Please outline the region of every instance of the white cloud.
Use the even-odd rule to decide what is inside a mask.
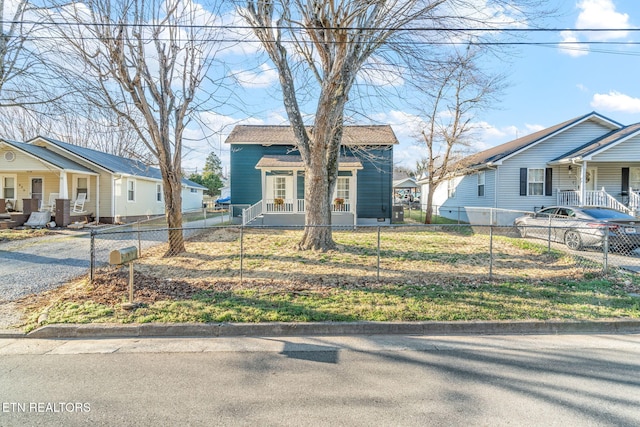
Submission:
[[[617,12],[613,0],[583,0],[576,6],[581,10],[576,22],[576,28],[605,29],[625,29],[630,27],[628,14]],[[587,32],[585,36],[590,40],[601,41],[624,38],[629,34],[625,31],[618,31],[614,32]]]
[[[562,39],[562,43],[559,47],[561,53],[566,54],[573,57],[577,57],[581,56],[588,55],[589,51],[588,45],[578,44],[579,40],[576,35],[573,31],[562,31],[561,34]]]
[[[576,6],[580,11],[576,20],[575,29],[594,29],[598,30],[611,29],[625,29],[632,28],[629,22],[629,15],[625,13],[621,13],[617,11],[613,0],[582,0]],[[577,44],[581,41],[606,41],[618,39],[624,39],[629,35],[628,31],[587,31],[578,33],[574,31],[563,31],[561,34],[562,42],[567,44],[560,45],[560,52],[575,57],[583,56],[589,54],[589,48],[585,45]]]
[[[273,68],[266,64],[262,64],[256,72],[246,70],[242,71],[235,71],[234,75],[241,86],[251,88],[264,88],[273,86],[278,80],[278,72]]]
[[[640,113],[640,98],[635,98],[615,91],[611,91],[607,94],[595,94],[592,99],[591,106],[595,109],[606,111],[624,112],[625,113],[635,114]]]

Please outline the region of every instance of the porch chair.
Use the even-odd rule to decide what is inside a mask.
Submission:
[[[52,212],[55,210],[55,205],[56,201],[59,197],[59,193],[50,193],[49,198],[49,200],[47,204],[41,201],[41,205],[39,211],[43,212],[47,211]]]
[[[75,201],[72,209],[72,213],[80,214],[87,213],[84,209],[84,205],[86,200],[86,193],[79,193]]]

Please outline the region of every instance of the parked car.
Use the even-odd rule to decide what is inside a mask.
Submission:
[[[640,219],[622,212],[610,208],[598,207],[552,206],[541,210],[533,214],[529,214],[516,219],[515,224],[522,237],[535,237],[564,243],[570,249],[579,250],[587,246],[603,247],[605,238],[608,232],[608,244],[611,249],[623,251],[630,251],[640,246]]]

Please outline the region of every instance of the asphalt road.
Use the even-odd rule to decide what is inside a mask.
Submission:
[[[137,426],[214,425],[369,426],[373,425],[498,426],[636,426],[640,424],[640,335],[550,335],[546,336],[482,336],[478,337],[396,336],[254,338],[74,340],[0,339],[0,425],[124,425]]]

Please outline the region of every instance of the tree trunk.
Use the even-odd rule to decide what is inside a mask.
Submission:
[[[305,181],[305,230],[302,238],[298,246],[302,250],[318,250],[325,251],[335,248],[335,244],[332,237],[331,220],[331,209],[332,203],[330,199],[333,189],[330,183],[329,175],[326,167],[312,167],[306,168]]]
[[[174,256],[180,253],[185,252],[185,248],[182,229],[182,189],[181,178],[172,172],[164,176],[163,182],[164,184],[164,190],[166,217],[168,228],[168,249],[163,257],[169,257]]]
[[[427,195],[427,200],[425,216],[425,224],[431,224],[433,219],[433,198],[435,190],[433,181],[428,184],[429,189]]]

